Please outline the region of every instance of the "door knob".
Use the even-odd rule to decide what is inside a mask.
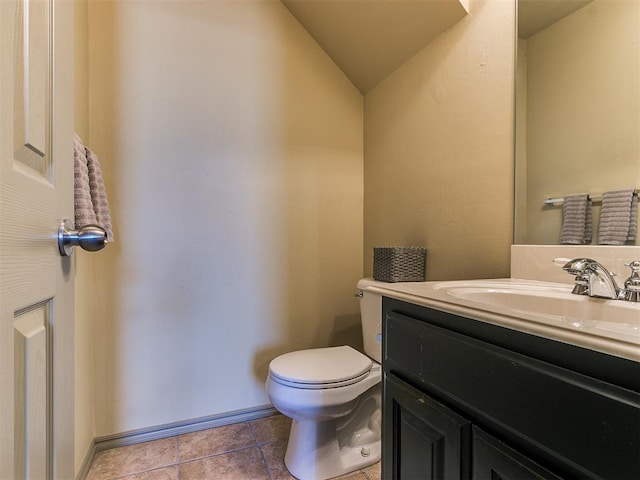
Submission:
[[[62,220],[59,226],[58,233],[58,243],[59,251],[61,256],[70,256],[73,252],[73,247],[78,246],[84,250],[93,252],[103,249],[106,245],[106,233],[104,229],[97,225],[87,225],[75,231],[73,225],[69,220]]]

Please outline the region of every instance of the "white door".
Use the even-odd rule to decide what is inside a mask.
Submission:
[[[71,259],[60,257],[56,241],[58,223],[64,218],[73,219],[73,17],[72,2],[64,0],[0,0],[0,480],[56,478],[62,480],[73,480],[73,273]]]

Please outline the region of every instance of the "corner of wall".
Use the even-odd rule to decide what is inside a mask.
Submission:
[[[371,250],[374,245],[417,245],[427,247],[427,280],[444,280],[503,277],[509,273],[509,251],[513,236],[513,158],[515,27],[515,3],[502,0],[473,0],[473,13],[454,25],[365,95],[365,254],[365,275],[371,272]]]
[[[74,400],[75,408],[74,471],[76,475],[82,471],[87,456],[92,450],[93,440],[95,436],[93,401],[93,373],[91,320],[92,300],[94,295],[93,268],[92,256],[79,252],[73,256],[74,272],[74,319],[75,323],[74,336]],[[87,139],[89,130],[88,103],[88,0],[73,0],[74,24],[74,129],[82,138]]]

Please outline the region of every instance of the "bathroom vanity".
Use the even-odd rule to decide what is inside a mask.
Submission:
[[[467,318],[385,297],[383,304],[385,324],[384,343],[384,413],[383,466],[384,478],[395,479],[465,478],[519,480],[530,478],[606,478],[617,480],[640,478],[640,366],[636,362],[553,341]]]
[[[599,327],[592,324],[586,309],[594,305],[600,308],[609,301],[576,297],[580,319],[565,313],[577,307],[560,307],[566,316],[546,315],[548,324],[523,310],[516,316],[513,306],[483,307],[463,296],[450,301],[452,288],[461,282],[425,282],[389,286],[383,299],[383,478],[391,480],[466,479],[510,480],[539,479],[601,479],[622,480],[640,479],[640,305],[623,305],[616,313],[616,320]],[[492,296],[538,286],[504,279],[502,288],[499,281],[486,291]],[[574,302],[570,285],[549,284],[549,297]],[[462,282],[477,295],[474,281]],[[545,300],[538,297],[532,303],[545,304]]]

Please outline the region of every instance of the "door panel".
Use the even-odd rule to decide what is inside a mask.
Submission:
[[[71,259],[61,259],[57,246],[57,227],[62,218],[73,218],[73,110],[72,106],[73,72],[73,6],[71,2],[48,0],[1,0],[0,5],[0,220],[0,479],[70,479],[74,477],[73,466],[73,284]]]
[[[49,303],[47,303],[17,314],[14,320],[14,386],[15,390],[14,433],[16,449],[16,478],[48,478],[49,474],[50,455],[48,446],[50,442],[48,435],[50,428],[50,387],[48,382],[50,361],[49,354],[50,350],[48,316]]]
[[[49,2],[41,0],[26,0],[15,2],[16,33],[15,37],[14,74],[15,99],[14,106],[14,145],[15,159],[44,176],[49,175],[49,141],[50,77],[51,67],[50,63],[51,39],[50,25],[51,19]]]

